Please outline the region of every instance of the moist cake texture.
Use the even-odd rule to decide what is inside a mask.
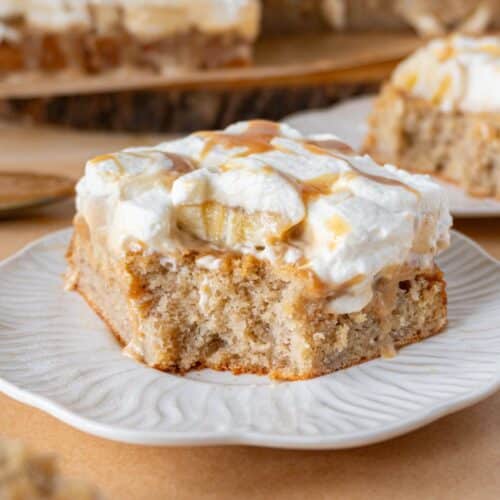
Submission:
[[[52,71],[64,69],[76,69],[80,71],[95,72],[122,66],[148,67],[158,71],[166,71],[178,68],[205,68],[248,63],[251,57],[252,43],[258,30],[260,7],[257,0],[137,0],[111,0],[104,2],[97,0],[3,0],[0,9],[0,74],[19,71]]]
[[[446,324],[446,286],[433,257],[448,245],[451,220],[442,190],[426,176],[415,176],[388,165],[380,168],[369,156],[360,156],[333,135],[304,136],[288,126],[259,120],[237,123],[222,131],[201,132],[151,148],[133,148],[88,161],[83,179],[78,183],[74,238],[69,247],[67,285],[81,293],[125,345],[125,352],[161,370],[182,372],[199,367],[268,374],[274,378],[295,379],[316,376],[384,354],[391,355],[395,348],[439,332]]]
[[[363,148],[379,162],[391,162],[411,171],[434,174],[457,184],[473,195],[500,197],[500,80],[500,37],[471,38],[458,36],[433,41],[410,57],[397,68],[377,99],[369,122],[370,129]]]

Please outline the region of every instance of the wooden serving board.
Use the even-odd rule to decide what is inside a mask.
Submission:
[[[199,71],[174,71],[159,75],[145,70],[121,69],[100,75],[84,76],[68,73],[37,75],[20,74],[9,77],[0,82],[0,98],[25,98],[88,94],[143,89],[219,89],[253,87],[312,85],[329,82],[355,82],[378,81],[385,78],[396,62],[407,55],[421,44],[422,40],[412,33],[365,33],[361,34],[320,34],[304,36],[289,36],[263,40],[257,43],[254,64],[247,67]]]

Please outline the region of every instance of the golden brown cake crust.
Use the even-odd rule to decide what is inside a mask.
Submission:
[[[385,85],[375,103],[369,122],[369,130],[362,149],[380,163],[390,163],[415,173],[425,173],[460,186],[473,196],[500,198],[500,113],[466,113],[458,111],[444,112],[426,100],[408,95],[389,83]]]
[[[129,253],[123,261],[114,261],[98,251],[85,223],[77,221],[76,230],[67,254],[69,263],[68,286],[79,292],[126,348],[126,352],[153,367],[166,371],[180,373],[205,367],[217,370],[231,370],[234,374],[247,373],[266,374],[275,379],[298,380],[317,376],[354,365],[382,355],[392,355],[395,348],[415,342],[441,331],[446,326],[446,301],[445,284],[441,273],[437,268],[430,272],[417,271],[392,285],[379,283],[373,302],[359,313],[337,315],[327,312],[327,298],[305,291],[303,277],[277,273],[265,262],[236,255],[228,255],[226,264],[217,270],[200,269],[196,264],[195,254],[185,255],[178,264],[160,264],[160,256]],[[384,314],[385,296],[388,289],[394,297]]]

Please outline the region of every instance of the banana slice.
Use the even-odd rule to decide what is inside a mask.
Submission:
[[[203,240],[227,247],[238,247],[246,245],[265,246],[276,240],[281,240],[290,229],[302,221],[305,215],[305,208],[299,192],[294,186],[277,172],[260,169],[240,169],[223,172],[200,169],[176,180],[173,184],[171,194],[178,224],[181,229]]]
[[[219,245],[229,247],[236,247],[244,245],[264,246],[276,239],[282,239],[284,235],[293,225],[290,221],[276,214],[271,214],[263,212],[258,212],[250,214],[245,212],[240,208],[229,207],[213,202],[208,202],[201,205],[187,206],[179,206],[176,211],[178,224],[181,229],[203,240]]]

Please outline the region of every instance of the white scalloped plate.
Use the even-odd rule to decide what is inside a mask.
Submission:
[[[392,360],[376,360],[313,380],[276,384],[264,377],[234,375],[206,370],[183,377],[163,373],[146,367],[124,356],[114,338],[78,295],[62,290],[62,274],[65,269],[64,253],[71,233],[65,230],[40,239],[0,265],[0,390],[18,400],[39,408],[74,427],[98,436],[124,442],[161,445],[244,444],[289,448],[345,448],[376,442],[404,433],[485,398],[500,387],[500,265],[464,236],[454,233],[452,247],[439,259],[448,282],[449,304],[449,325],[446,332],[417,344],[404,348]]]
[[[302,132],[308,134],[329,132],[337,135],[346,141],[355,149],[359,149],[368,130],[366,122],[375,98],[371,95],[347,100],[335,106],[322,110],[298,112],[282,120]],[[447,192],[450,204],[450,210],[455,217],[495,217],[500,216],[500,202],[492,198],[479,198],[470,196],[453,184],[438,181]]]

